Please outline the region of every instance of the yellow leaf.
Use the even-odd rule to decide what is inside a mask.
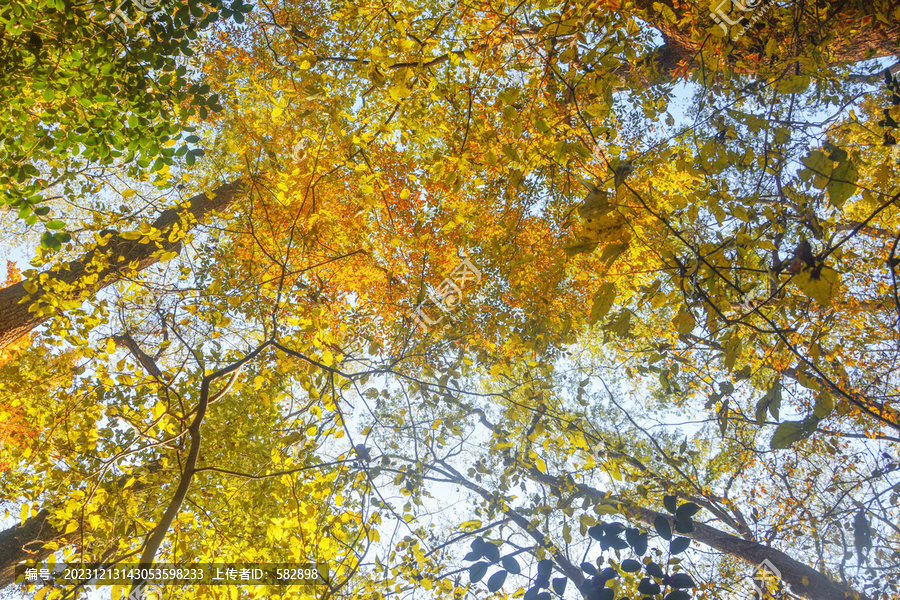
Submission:
[[[478,520],[472,520],[461,523],[459,527],[463,530],[467,531],[471,531],[477,529],[479,529],[482,525],[482,521]]]
[[[535,461],[535,465],[538,470],[542,473],[546,473],[547,470],[545,462],[541,458],[537,458]]]
[[[128,189],[122,191],[122,196],[127,198],[130,197],[134,196],[137,192],[133,189]]]
[[[153,411],[154,419],[160,418],[166,411],[166,406],[161,402],[159,402],[154,405]]]
[[[116,344],[112,338],[108,338],[106,344],[106,352],[111,355],[115,352],[116,348]]]
[[[829,306],[834,295],[837,291],[839,286],[839,273],[835,270],[825,266],[821,266],[809,270],[805,270],[795,276],[792,280],[799,289],[805,294],[823,306]]]
[[[20,513],[20,522],[24,523],[28,519],[30,511],[30,507],[27,503],[23,504]]]
[[[322,361],[325,365],[330,366],[334,365],[334,358],[332,353],[327,349],[323,349],[322,356]]]
[[[144,235],[138,231],[127,231],[120,234],[120,237],[126,240],[136,240],[141,238]]]

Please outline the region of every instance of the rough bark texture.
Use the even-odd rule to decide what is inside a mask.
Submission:
[[[13,583],[15,576],[15,566],[22,561],[44,561],[55,551],[41,547],[49,542],[56,542],[61,547],[71,543],[79,536],[77,531],[67,535],[53,527],[48,521],[49,511],[44,508],[36,516],[28,519],[24,522],[4,531],[0,532],[0,589]]]
[[[789,585],[793,593],[811,600],[868,600],[866,596],[830,580],[822,573],[792,558],[780,550],[727,533],[710,526],[695,521],[693,533],[679,534],[745,562],[753,569],[766,559],[780,571],[781,580]],[[661,516],[666,518],[674,532],[674,517],[632,504],[614,496],[610,496],[588,485],[566,482],[559,478],[543,474],[535,469],[529,469],[529,476],[540,483],[560,489],[572,489],[577,496],[586,497],[605,504],[617,505],[631,518],[652,529],[657,518]]]
[[[124,274],[138,272],[157,262],[160,252],[180,251],[181,241],[168,241],[169,234],[177,227],[187,230],[195,223],[212,213],[223,209],[232,203],[244,189],[244,183],[239,180],[221,186],[210,193],[203,193],[188,200],[184,205],[164,211],[151,226],[163,233],[156,243],[143,243],[139,240],[127,240],[114,232],[104,244],[93,249],[78,260],[72,261],[54,269],[48,273],[55,286],[61,285],[66,288],[64,295],[65,300],[80,300],[91,296],[120,279]],[[4,348],[50,318],[52,314],[37,316],[28,309],[48,295],[47,284],[39,285],[38,290],[30,298],[23,281],[14,285],[0,290],[0,349]],[[183,213],[190,215],[187,220],[183,219]]]
[[[741,560],[754,568],[767,560],[780,571],[781,580],[789,585],[793,593],[812,600],[845,600],[849,599],[866,600],[865,596],[830,580],[820,572],[792,558],[780,550],[735,536],[695,521],[693,533],[681,534],[704,545]],[[652,527],[657,516],[664,516],[669,522],[674,532],[674,517],[651,510],[629,505],[626,510],[647,527]]]
[[[887,24],[875,18],[865,26],[860,25],[866,17],[875,16],[877,4],[885,10],[892,2],[854,3],[845,1],[833,4],[828,10],[813,15],[809,6],[805,7],[806,13],[797,16],[799,39],[796,32],[789,32],[790,39],[784,38],[796,52],[817,45],[831,65],[850,64],[873,58],[897,57],[900,52],[900,23]],[[698,24],[708,28],[715,25],[709,14],[698,16],[689,4],[677,4],[670,0],[636,0],[635,7],[645,13],[647,22],[660,32],[664,42],[651,57],[654,67],[651,73],[640,76],[646,84],[657,84],[669,82],[680,63],[684,61],[691,70],[704,68],[698,55],[703,45],[705,33],[694,31],[690,21],[700,19]],[[763,13],[755,27],[763,28],[763,34],[750,28],[740,40],[740,46],[735,55],[725,59],[734,65],[737,58],[747,58],[752,55],[765,57],[765,46],[774,31],[765,29],[770,22],[770,13]],[[676,17],[676,22],[668,21],[661,11],[656,11],[655,4],[661,4],[669,8]],[[852,35],[834,35],[835,26],[854,24]],[[730,13],[732,20],[746,15],[748,19],[754,12],[744,13],[733,7]],[[761,2],[757,11],[767,10],[764,5],[772,6],[773,1]],[[680,22],[691,11],[695,13],[686,25]]]
[[[19,524],[0,532],[0,590],[15,582],[15,566],[23,561],[34,562],[44,561],[56,550],[41,548],[49,542],[55,542],[60,549],[72,545],[81,546],[82,531],[80,526],[67,534],[53,526],[49,521],[51,507],[42,509],[35,517],[28,518],[23,524]],[[144,466],[148,473],[158,473],[164,470],[158,460],[154,460]],[[131,476],[123,475],[115,483],[113,489],[124,487]],[[139,481],[131,487],[132,494],[148,487],[147,482]],[[112,553],[111,549],[100,556],[99,562],[107,560]]]

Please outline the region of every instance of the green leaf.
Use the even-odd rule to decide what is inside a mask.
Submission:
[[[846,200],[856,192],[859,174],[854,164],[849,160],[844,160],[837,165],[831,174],[831,179],[827,185],[826,188],[830,200],[833,205],[840,208]]]
[[[599,246],[599,241],[581,237],[574,242],[563,247],[564,250],[567,256],[573,257],[579,254],[588,254],[594,251]]]
[[[806,90],[812,81],[809,75],[786,75],[776,83],[776,88],[779,93],[786,94],[800,93]]]
[[[57,220],[46,222],[45,226],[49,229],[57,230],[62,228],[66,225],[63,221]]]
[[[485,543],[481,550],[482,555],[492,563],[497,563],[500,559],[500,554],[499,549],[497,545],[492,543]]]
[[[676,537],[671,541],[670,546],[670,552],[673,554],[678,554],[682,552],[688,548],[690,544],[690,539],[686,537]]]
[[[470,580],[472,583],[476,583],[482,579],[486,573],[489,565],[489,563],[485,562],[478,562],[473,565],[469,568]]]
[[[548,559],[544,559],[539,561],[537,567],[537,576],[546,579],[548,579],[552,571],[553,566],[554,562]]]
[[[651,596],[662,593],[659,584],[649,578],[643,578],[640,582],[638,586],[638,592],[645,595]]]
[[[685,573],[676,573],[669,578],[669,586],[675,588],[693,588],[697,586],[690,576]]]
[[[519,574],[521,571],[519,564],[513,556],[507,556],[502,559],[501,564],[509,573],[515,574]]]
[[[776,450],[789,448],[795,443],[810,436],[816,429],[820,419],[814,416],[811,416],[802,421],[787,421],[779,425],[776,429],[770,442],[770,448]]]
[[[615,285],[612,283],[604,283],[593,296],[593,304],[589,320],[589,324],[594,324],[600,319],[606,316],[613,305],[615,298]]]
[[[58,247],[59,243],[53,235],[49,231],[45,231],[42,236],[40,242],[41,246],[45,248],[53,248]]]
[[[777,422],[779,418],[779,412],[782,398],[781,391],[781,384],[780,379],[776,379],[761,400],[756,404],[756,421],[761,426],[765,420],[767,410]]]
[[[693,532],[695,528],[692,520],[688,518],[689,519],[683,519],[675,518],[675,531],[679,533],[685,534]]]
[[[558,595],[562,596],[566,588],[568,580],[566,577],[562,577],[558,578],[554,578],[552,581],[552,585],[553,589]]]
[[[815,404],[814,413],[813,413],[816,418],[823,419],[829,416],[834,410],[835,406],[833,398],[829,392],[823,391],[817,396]]]
[[[629,248],[629,243],[620,241],[616,242],[612,242],[606,246],[601,254],[600,261],[605,264],[613,261],[625,251]]]
[[[621,567],[624,572],[629,573],[633,573],[639,571],[643,565],[639,561],[632,559],[626,559],[621,563]]]
[[[660,566],[656,563],[652,561],[646,564],[645,569],[648,574],[653,577],[663,578],[664,574]]]
[[[671,527],[666,517],[660,515],[655,518],[654,523],[654,527],[657,532],[663,539],[667,540],[671,540],[672,536]]]
[[[675,329],[680,335],[685,335],[692,332],[696,324],[695,318],[691,312],[683,305],[682,305],[673,322]]]
[[[663,498],[663,504],[667,511],[675,515],[677,508],[677,500],[676,496],[672,495],[665,495]]]
[[[629,528],[626,532],[626,540],[638,556],[642,556],[646,553],[648,544],[648,535],[646,532],[642,532],[636,528]]]
[[[676,518],[680,520],[685,520],[689,519],[699,512],[700,508],[697,504],[690,502],[680,505],[675,513]]]
[[[505,581],[507,576],[507,571],[502,570],[493,574],[489,579],[487,583],[487,587],[489,592],[495,592],[500,589],[503,585]]]

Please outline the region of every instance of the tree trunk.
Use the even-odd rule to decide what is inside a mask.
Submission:
[[[754,569],[767,559],[779,571],[781,580],[789,585],[793,593],[812,600],[867,600],[867,597],[854,590],[833,582],[820,572],[792,558],[780,550],[721,531],[716,528],[694,521],[694,532],[686,534],[678,534],[692,539],[708,547],[743,561]],[[599,503],[614,505],[628,518],[635,520],[652,529],[657,518],[661,516],[666,518],[674,532],[674,516],[635,505],[587,485],[567,482],[560,478],[544,474],[533,468],[528,470],[529,477],[537,482],[563,490],[572,490],[575,495],[592,499]]]
[[[837,3],[832,10],[816,16],[814,24],[808,14],[801,18],[800,39],[792,41],[801,48],[818,45],[832,65],[850,64],[875,58],[897,57],[900,51],[897,41],[900,37],[900,23],[886,24],[876,17],[878,10],[890,12],[890,2],[876,1],[869,3]],[[652,55],[654,67],[652,74],[644,74],[644,84],[669,83],[682,60],[691,70],[703,69],[700,52],[705,43],[703,34],[697,35],[697,20],[707,27],[716,27],[715,22],[709,13],[691,17],[688,13],[697,11],[694,6],[667,0],[635,0],[635,8],[644,12],[648,24],[659,31],[664,42]],[[763,35],[751,29],[746,32],[735,49],[739,56],[730,56],[725,59],[734,66],[738,58],[746,59],[751,56],[766,57],[765,48],[771,32]],[[769,16],[765,11],[770,11],[775,1],[760,2],[756,11],[744,12],[725,1],[723,9],[728,9],[731,19],[743,17],[749,19],[759,11],[761,25],[769,25]],[[852,23],[857,25],[852,37],[831,35],[835,26],[846,26]],[[655,4],[663,4],[677,17],[675,21],[667,20],[663,12],[656,9]],[[630,67],[621,69],[620,75],[627,77],[632,72]],[[719,5],[718,0],[709,7],[714,11]],[[871,22],[863,26],[865,18],[870,18]],[[877,77],[870,82],[877,83],[882,79]],[[737,24],[728,29],[741,29]]]
[[[44,508],[35,516],[0,533],[0,590],[14,582],[16,565],[24,561],[33,562],[44,562],[56,549],[42,548],[46,543],[57,543],[57,550],[73,544],[80,546],[82,533],[80,525],[75,529],[67,534],[53,526],[48,520],[51,508]],[[144,466],[150,474],[162,471],[159,460],[153,460]],[[130,475],[123,475],[115,483],[112,489],[121,488],[130,479]],[[139,481],[131,487],[133,493],[146,488],[148,483]],[[108,555],[100,558],[99,562],[107,559]]]
[[[71,543],[78,538],[79,532],[75,531],[67,535],[53,527],[48,521],[49,513],[48,509],[43,509],[35,516],[0,533],[0,590],[14,582],[16,565],[24,561],[45,561],[55,550],[42,547],[47,543],[54,542],[62,547]]]
[[[76,304],[119,280],[124,274],[138,272],[156,263],[163,252],[180,252],[182,232],[187,231],[209,214],[229,206],[245,188],[243,181],[238,180],[221,186],[210,193],[199,194],[180,206],[164,211],[151,226],[162,233],[157,241],[144,243],[140,240],[129,240],[116,233],[79,259],[54,268],[40,276],[49,275],[49,279],[42,283],[25,281],[0,290],[0,350],[52,317],[57,307]],[[37,291],[30,295],[26,290],[26,285],[37,285]],[[32,311],[39,305],[43,309],[38,312]],[[55,300],[51,306],[47,300]]]

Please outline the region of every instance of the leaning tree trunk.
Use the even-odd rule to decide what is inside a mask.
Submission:
[[[781,580],[789,585],[793,593],[811,600],[867,600],[866,596],[857,591],[834,582],[820,572],[794,559],[782,551],[722,531],[707,525],[695,522],[693,532],[680,534],[708,547],[743,561],[754,568],[767,560],[780,571]],[[627,518],[653,528],[657,518],[662,517],[669,521],[670,527],[674,527],[674,516],[635,505],[587,485],[576,483],[542,473],[534,468],[526,471],[532,480],[562,490],[569,490],[578,496],[590,498],[598,503],[613,505]]]
[[[50,524],[48,518],[50,514],[47,509],[43,509],[35,516],[0,533],[0,590],[14,582],[16,565],[24,561],[35,562],[44,562],[55,550],[43,546],[54,543],[61,547],[68,545],[78,539],[79,531],[66,534]]]
[[[50,514],[55,508],[51,505],[40,510],[38,514],[20,523],[0,532],[0,590],[14,583],[16,566],[23,562],[34,563],[43,562],[58,549],[73,545],[80,547],[83,533],[80,520],[76,522],[78,526],[67,533],[50,522]],[[149,473],[156,473],[163,470],[159,460],[154,460],[144,466]],[[122,488],[131,477],[123,475],[114,484],[113,489]],[[142,481],[132,484],[132,493],[146,488],[148,484]],[[108,557],[101,557],[100,561],[106,560]]]
[[[212,212],[222,210],[231,204],[246,187],[241,179],[219,187],[211,192],[197,195],[178,207],[166,210],[153,222],[152,227],[160,233],[155,241],[126,238],[115,232],[106,240],[77,260],[58,266],[40,276],[50,275],[45,282],[24,281],[0,290],[0,349],[4,348],[53,316],[56,307],[76,304],[119,280],[123,275],[138,272],[158,262],[161,254],[180,251],[183,233]],[[33,289],[30,295],[27,288]]]
[[[855,3],[840,2],[810,19],[808,14],[800,15],[799,30],[786,30],[782,41],[791,43],[799,50],[817,45],[832,65],[845,65],[875,58],[900,57],[900,23],[886,23],[878,18],[877,13],[891,10],[891,1],[876,0],[871,2]],[[654,66],[651,73],[642,73],[644,82],[648,84],[668,83],[682,64],[693,70],[704,68],[702,52],[709,36],[697,33],[697,23],[713,28],[715,24],[707,9],[698,13],[696,6],[671,0],[636,0],[634,5],[649,25],[659,31],[663,42],[650,56]],[[724,61],[748,74],[748,64],[766,58],[766,46],[771,30],[761,37],[758,32],[748,31],[740,40],[732,55],[723,57]],[[774,4],[774,0],[760,2],[756,11],[744,13],[726,1],[724,5],[731,13],[732,18],[743,16],[748,19],[758,11],[761,23],[768,27],[774,27],[767,13]],[[845,26],[856,25],[852,36],[832,35],[836,26]],[[633,77],[632,66],[626,65],[617,71],[624,77]],[[877,84],[881,79],[877,77],[863,79]],[[720,3],[716,0],[708,9],[715,9]],[[819,10],[806,5],[806,12]],[[666,12],[675,16],[674,20],[666,17]]]

